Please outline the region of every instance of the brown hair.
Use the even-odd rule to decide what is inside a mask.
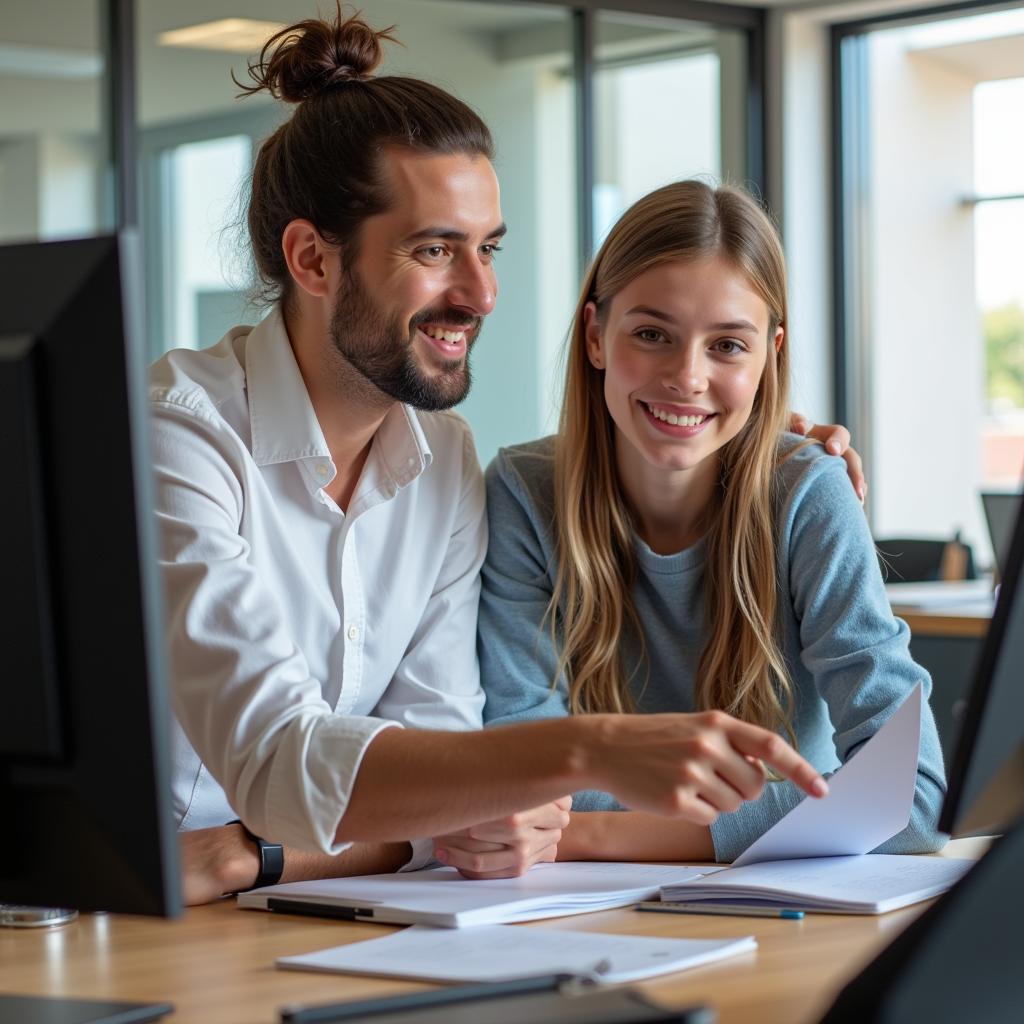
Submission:
[[[247,70],[253,85],[238,84],[246,96],[265,90],[276,98],[298,105],[294,114],[261,145],[253,171],[247,219],[253,254],[263,287],[259,297],[265,301],[289,300],[291,282],[280,244],[284,229],[293,219],[309,219],[326,240],[355,252],[359,227],[364,219],[387,209],[390,199],[379,175],[382,150],[391,144],[438,154],[467,153],[493,159],[493,141],[485,122],[466,104],[432,84],[414,78],[372,75],[382,58],[382,41],[394,41],[393,27],[376,32],[356,12],[346,18],[339,3],[334,21],[309,19],[288,27],[271,37]]]
[[[791,686],[776,636],[778,592],[773,494],[780,436],[785,424],[788,395],[788,338],[777,352],[773,343],[777,327],[786,322],[786,274],[781,244],[765,212],[742,190],[691,180],[664,186],[635,203],[612,229],[585,278],[570,336],[565,394],[555,455],[555,483],[558,548],[557,579],[549,612],[561,653],[557,677],[566,672],[573,712],[635,711],[628,684],[640,665],[627,674],[621,662],[621,632],[628,627],[642,640],[643,632],[631,597],[637,571],[633,546],[634,518],[617,479],[613,425],[604,400],[602,372],[592,366],[586,351],[584,308],[594,301],[600,324],[614,296],[629,282],[656,265],[720,255],[735,264],[763,299],[769,310],[768,356],[749,420],[720,453],[720,478],[710,517],[703,587],[707,638],[695,681],[694,704],[701,709],[721,709],[750,722],[791,733]]]

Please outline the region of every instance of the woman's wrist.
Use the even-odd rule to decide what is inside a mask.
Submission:
[[[562,836],[558,844],[557,855],[557,861],[583,861],[592,859],[592,851],[594,847],[593,836],[593,814],[585,812],[570,812],[570,822],[567,828],[562,830]]]

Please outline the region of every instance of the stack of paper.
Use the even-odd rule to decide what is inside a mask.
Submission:
[[[907,826],[913,804],[920,737],[921,686],[917,685],[883,727],[830,780],[828,797],[804,800],[756,841],[730,867],[662,887],[662,902],[714,902],[848,913],[878,914],[939,895],[951,887],[975,862],[924,856],[867,855],[872,850]]]
[[[553,974],[564,974],[600,983],[628,982],[695,967],[757,949],[753,936],[723,940],[668,939],[555,930],[523,929],[505,925],[480,926],[469,931],[416,926],[383,938],[340,946],[305,955],[278,958],[277,963],[282,968],[376,975],[449,982],[500,982]]]
[[[775,861],[721,870],[702,878],[663,887],[660,898],[665,902],[737,904],[850,914],[880,914],[939,895],[951,887],[974,865],[974,861],[926,856],[865,855]]]
[[[239,907],[294,913],[319,914],[356,920],[451,927],[519,922],[616,908],[654,897],[662,886],[702,875],[708,868],[625,863],[563,863],[535,865],[524,877],[474,881],[463,878],[454,868],[441,868],[415,872],[288,883],[239,894]]]

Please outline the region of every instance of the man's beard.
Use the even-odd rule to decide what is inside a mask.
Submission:
[[[424,311],[411,318],[409,336],[403,336],[403,326],[399,316],[387,319],[354,274],[346,272],[338,292],[330,326],[331,339],[338,353],[367,383],[392,398],[422,411],[436,411],[451,408],[464,399],[471,385],[469,350],[479,331],[481,318],[449,308]],[[442,362],[438,373],[427,376],[415,362],[413,343],[418,324],[443,323],[449,327],[464,327],[467,335],[467,350],[464,358]]]

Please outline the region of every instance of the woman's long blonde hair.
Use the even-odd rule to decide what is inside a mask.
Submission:
[[[695,680],[694,705],[699,709],[721,709],[744,720],[792,735],[792,689],[776,637],[778,590],[773,492],[780,440],[788,409],[788,343],[775,350],[775,330],[787,320],[785,263],[779,238],[765,213],[747,193],[732,187],[713,188],[693,179],[663,187],[635,203],[612,229],[585,277],[570,337],[565,392],[555,452],[555,491],[558,550],[556,582],[549,612],[560,656],[557,678],[565,672],[573,713],[635,711],[629,684],[645,664],[641,627],[632,598],[637,566],[633,545],[634,519],[617,478],[613,423],[604,403],[603,372],[591,365],[585,344],[584,308],[594,301],[602,325],[613,297],[638,275],[659,264],[721,256],[739,268],[769,308],[769,325],[766,363],[750,417],[737,436],[719,451],[721,470],[708,530],[704,588],[707,641]],[[640,664],[622,665],[622,633],[628,629],[640,640]]]

